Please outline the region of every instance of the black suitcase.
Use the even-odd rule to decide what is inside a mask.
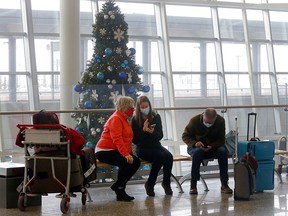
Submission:
[[[238,158],[237,153],[237,144],[235,150],[236,151],[235,158],[236,156],[235,161],[237,161],[234,166],[234,180],[235,184],[234,191],[234,199],[237,200],[249,200],[251,195],[253,194],[255,185],[255,172],[256,171],[251,168],[249,159],[249,155],[248,153],[246,158]],[[238,134],[237,117],[235,118],[236,124],[236,143],[238,143]]]
[[[234,199],[237,200],[249,200],[255,189],[255,172],[251,167],[249,161],[249,157],[247,158],[241,158],[241,160],[237,161],[234,167],[234,179],[235,183],[234,194]]]

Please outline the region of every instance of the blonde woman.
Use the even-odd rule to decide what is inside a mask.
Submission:
[[[97,144],[95,149],[96,157],[99,161],[113,165],[117,166],[119,167],[117,181],[110,188],[116,193],[116,197],[117,201],[130,201],[134,199],[134,197],[130,196],[125,192],[126,184],[139,168],[140,164],[139,158],[132,154],[132,146],[133,132],[129,120],[129,118],[133,116],[134,110],[134,99],[130,97],[125,96],[121,96],[117,98],[116,104],[116,110],[109,118],[105,124],[101,137]]]

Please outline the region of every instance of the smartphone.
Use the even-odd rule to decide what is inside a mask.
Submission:
[[[153,124],[149,127],[151,128],[155,128],[156,124]]]

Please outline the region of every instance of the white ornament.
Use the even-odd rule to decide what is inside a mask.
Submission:
[[[124,35],[123,37],[124,32],[125,31],[123,31],[118,28],[117,31],[114,31],[114,36],[115,34],[114,38],[116,41],[117,39],[119,43],[123,38],[124,40]]]
[[[111,71],[113,70],[112,66],[108,66],[107,68],[110,72]]]
[[[93,72],[89,72],[89,75],[92,79],[94,76]]]
[[[117,97],[118,97],[119,93],[117,90],[116,92],[111,92],[110,94],[112,95],[108,98],[111,99],[109,100],[116,101]]]
[[[96,131],[97,132],[99,133],[101,131],[100,128],[97,128]]]
[[[131,53],[132,52],[128,49],[125,51],[127,56],[129,56]]]
[[[131,71],[129,74],[128,72],[128,77],[127,82],[130,84],[132,81],[132,76]]]
[[[111,19],[115,19],[115,15],[111,15],[110,17]]]
[[[116,80],[114,79],[110,82],[114,85],[116,84]]]
[[[91,132],[96,130],[94,129],[96,128],[91,128],[90,130]]]
[[[104,19],[108,19],[110,17],[108,15],[104,15]]]
[[[91,132],[92,135],[96,135],[96,131],[95,130]]]
[[[111,15],[114,13],[111,11],[109,11],[108,14]]]
[[[105,123],[105,119],[103,117],[99,117],[98,120],[99,123],[101,124]]]
[[[106,34],[106,29],[102,28],[99,30],[99,31],[102,36]]]
[[[106,82],[107,84],[110,83],[110,79],[106,79]]]
[[[114,88],[113,87],[113,85],[109,84],[108,87],[110,89]]]
[[[121,54],[122,53],[122,49],[119,47],[117,47],[115,52],[118,54]]]
[[[91,97],[95,99],[97,102],[98,98],[98,95],[96,91],[97,90],[92,90],[92,94]]]

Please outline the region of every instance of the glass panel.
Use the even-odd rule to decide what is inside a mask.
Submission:
[[[117,5],[122,13],[125,14],[125,20],[129,26],[128,31],[128,35],[139,36],[156,36],[157,34],[156,21],[155,15],[154,6],[153,4],[137,3],[128,3],[118,2],[114,4]],[[99,10],[100,12],[105,1],[99,1]]]
[[[287,33],[288,35],[288,12],[282,12],[270,11],[271,29],[272,35],[272,39],[275,40],[287,40],[288,38]]]
[[[253,71],[256,72],[269,72],[268,61],[267,45],[266,44],[262,44],[256,43],[255,44],[251,44],[251,54]]]
[[[266,38],[265,33],[265,29],[263,16],[263,12],[259,10],[247,10],[247,16],[248,28],[248,32],[250,39],[264,39]]]
[[[216,55],[215,48],[215,44],[213,43],[207,43],[207,49],[206,53],[207,57],[206,65],[207,72],[213,71],[217,71]],[[205,67],[204,69],[202,66],[201,71],[205,71]],[[200,64],[203,66],[203,63]]]
[[[150,56],[150,61],[151,63],[150,68],[151,72],[156,71],[160,71],[160,66],[159,51],[158,49],[159,47],[157,42],[151,42],[151,52],[149,56]]]
[[[250,84],[249,80],[249,76],[245,74],[226,74],[225,77],[226,80],[227,96],[251,96]]]
[[[222,46],[223,52],[223,56],[224,68],[226,72],[238,72],[242,71],[243,72],[247,72],[248,70],[247,57],[246,52],[246,48],[244,44],[227,43],[223,43]],[[231,53],[231,50],[233,50],[233,53]]]
[[[208,7],[183,6],[175,5],[166,5],[167,20],[168,26],[168,32],[170,37],[191,37],[212,38],[213,36],[213,28],[211,14],[211,9]]]
[[[175,93],[175,97],[197,97],[201,96],[201,94],[200,87],[201,89],[200,83],[201,85],[200,79],[200,75],[196,74],[173,74],[174,88]]]
[[[9,76],[7,75],[0,75],[0,101],[9,101],[10,98],[9,93]]]
[[[28,100],[28,91],[26,79],[26,75],[17,75],[16,78],[16,100],[19,101]]]
[[[44,0],[31,0],[32,13],[33,25],[33,29],[35,33],[59,33],[59,19],[60,19],[59,15],[60,7],[60,1],[58,0],[48,0],[50,1]]]
[[[175,71],[188,71],[186,72],[193,71],[200,71],[200,47],[199,43],[179,42],[170,42],[170,49],[172,66],[172,70]]]
[[[9,46],[8,39],[6,38],[0,38],[0,59],[1,57],[0,66],[0,72],[8,72],[9,70],[9,53],[8,44]]]
[[[91,34],[91,33],[93,29],[92,24],[94,23],[94,19],[95,19],[93,16],[92,5],[91,7],[92,1],[90,0],[80,0],[80,33],[83,34]]]
[[[153,74],[149,75],[151,76],[151,83],[153,87],[153,91],[152,91],[154,95],[152,96],[159,98],[163,97],[163,91],[162,84],[161,75],[159,74]]]
[[[60,87],[59,89],[60,83],[60,75],[38,75],[38,79],[39,91],[40,100],[51,100],[60,99]]]
[[[261,95],[270,95],[272,94],[271,90],[270,75],[266,74],[261,74],[260,77],[261,93]]]
[[[243,20],[242,16],[242,12],[240,9],[220,8],[218,9],[220,28],[220,34],[222,38],[228,38],[236,40],[244,40]]]
[[[262,3],[263,4],[267,2],[267,0],[245,0],[245,3],[249,3],[260,4]],[[271,0],[273,1],[275,0]]]
[[[208,74],[207,77],[207,94],[208,98],[210,96],[220,96],[220,92],[219,88],[218,77],[216,74]]]
[[[22,19],[22,14],[20,8],[21,8],[20,4],[20,0],[8,0],[10,1],[4,0],[0,0],[0,32],[23,32]]]
[[[288,66],[287,55],[286,55],[288,52],[288,45],[274,45],[274,50],[276,71],[279,72],[287,72],[288,70]]]
[[[23,38],[21,38],[16,40],[16,71],[19,72],[26,72],[26,64],[25,60],[24,43]]]
[[[56,71],[60,71],[60,53],[59,40],[47,39],[35,39],[35,41],[36,63],[38,72]]]
[[[282,74],[277,74],[277,84],[279,85],[283,85],[288,84],[288,73],[283,74],[281,73]]]

